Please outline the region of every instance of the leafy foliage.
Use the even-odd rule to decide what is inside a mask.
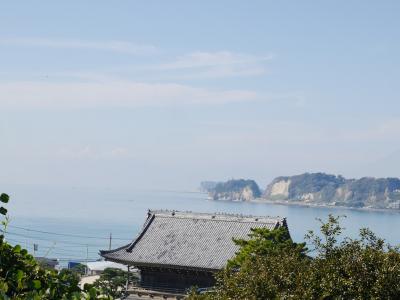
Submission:
[[[215,186],[214,191],[218,193],[234,191],[232,192],[237,192],[247,187],[251,187],[249,188],[254,191],[256,197],[260,196],[262,194],[261,193],[257,184],[254,180],[236,179],[231,179],[233,180],[229,180],[226,182],[219,183]]]
[[[127,272],[119,269],[113,268],[106,268],[102,274],[101,274],[99,279],[95,281],[94,286],[99,288],[104,291],[108,295],[115,297],[122,297],[128,276]],[[130,274],[130,279],[129,283],[137,281],[137,278]]]
[[[287,231],[283,228],[270,231],[266,229],[254,229],[248,241],[239,240],[235,242],[240,246],[240,250],[234,259],[228,263],[227,267],[217,275],[217,284],[214,290],[198,296],[193,290],[188,299],[400,299],[400,252],[398,248],[386,245],[384,241],[367,229],[361,229],[359,239],[343,238],[339,218],[330,215],[327,222],[321,220],[321,237],[313,232],[308,232],[306,239],[314,249],[307,250],[304,244],[293,243]],[[310,251],[313,253],[313,258],[307,255]]]
[[[218,275],[217,281],[218,283],[215,295],[217,299],[273,299],[279,296],[282,298],[288,293],[295,289],[296,283],[302,280],[297,269],[303,269],[309,260],[305,254],[306,251],[305,244],[299,244],[293,243],[286,228],[283,227],[272,231],[264,229],[254,229],[250,236],[250,240],[237,240],[236,243],[242,247],[235,258],[229,262],[227,268]]]
[[[79,288],[79,276],[74,272],[67,270],[62,270],[59,274],[54,270],[45,269],[29,254],[27,250],[23,249],[18,245],[12,246],[5,241],[4,233],[6,232],[7,218],[1,222],[4,228],[3,233],[0,237],[0,300],[6,300],[10,299],[15,300],[25,299],[38,300],[46,299],[50,300],[61,299],[69,300],[94,299],[112,299],[112,297],[106,296],[100,296],[105,294],[94,288],[84,291]],[[6,203],[10,200],[7,194],[1,194],[0,199],[1,203]],[[6,216],[7,210],[1,206],[0,215]]]
[[[4,227],[4,231],[6,231],[7,225],[8,223],[7,210],[5,207],[1,206],[0,207],[0,216],[2,215],[4,216],[4,220],[1,221],[1,225]],[[0,196],[0,203],[8,203],[9,201],[9,196],[6,194],[2,193]],[[0,238],[3,238],[3,233],[1,233],[0,236]]]
[[[72,272],[78,275],[82,275],[86,274],[86,266],[80,263],[76,265],[69,269],[72,271]]]
[[[359,239],[355,239],[345,238],[342,242],[338,242],[342,229],[340,226],[338,217],[329,216],[328,222],[321,225],[322,238],[311,232],[307,235],[307,239],[313,244],[318,254],[310,266],[307,278],[308,285],[307,294],[310,298],[316,298],[321,296],[333,298],[354,299],[400,299],[400,254],[399,249],[385,244],[384,240],[379,238],[372,232],[368,229],[361,229]]]
[[[238,200],[246,200],[245,197],[244,192],[251,192],[251,198],[257,198],[261,196],[261,192],[258,185],[254,180],[237,179],[233,179],[226,182],[222,182],[216,183],[214,187],[209,187],[208,189],[209,195],[213,197],[213,199],[217,200],[221,199]]]
[[[271,184],[266,188],[265,197],[270,199],[283,200],[292,200],[301,201],[306,200],[322,204],[333,204],[341,206],[356,207],[393,208],[398,208],[400,197],[400,179],[396,178],[376,178],[366,177],[358,179],[346,179],[342,176],[338,176],[321,173],[307,173],[288,177],[279,177],[273,180]],[[288,194],[277,194],[272,193],[274,185],[282,181],[289,182]]]

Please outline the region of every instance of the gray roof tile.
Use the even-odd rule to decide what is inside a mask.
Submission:
[[[193,269],[202,269],[215,270],[222,269],[228,260],[232,258],[239,249],[231,239],[236,238],[247,238],[252,228],[266,228],[273,229],[280,226],[286,226],[285,218],[273,217],[260,217],[219,214],[211,214],[168,211],[149,211],[148,217],[139,235],[132,243],[117,249],[109,251],[101,251],[101,255],[108,260],[138,266],[164,266]]]

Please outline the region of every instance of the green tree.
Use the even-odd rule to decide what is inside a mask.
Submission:
[[[361,229],[359,238],[353,239],[342,236],[343,229],[340,225],[339,218],[330,215],[327,222],[321,221],[321,229],[320,236],[311,231],[306,235],[306,239],[313,248],[309,253],[303,244],[296,244],[292,242],[288,233],[284,227],[270,231],[266,229],[254,229],[248,240],[240,240],[235,242],[240,246],[240,250],[234,259],[228,263],[227,267],[217,275],[217,283],[214,290],[202,295],[198,295],[192,290],[188,299],[400,299],[400,253],[399,248],[388,245],[368,229]]]
[[[296,287],[302,279],[300,275],[302,270],[308,268],[310,260],[306,255],[306,251],[305,244],[296,244],[291,239],[287,228],[283,227],[275,230],[270,230],[263,228],[257,229],[253,229],[249,240],[235,240],[235,243],[240,246],[240,250],[234,259],[229,261],[227,267],[217,275],[217,284],[214,291],[207,294],[194,296],[193,291],[189,298],[198,299],[260,299],[291,298],[296,291]]]
[[[311,265],[309,272],[303,275],[307,278],[307,286],[303,287],[304,293],[308,298],[313,299],[321,298],[330,299],[400,299],[400,253],[398,248],[387,245],[383,239],[379,238],[372,232],[368,229],[360,229],[359,239],[341,238],[343,230],[339,223],[339,217],[329,216],[328,222],[325,223],[321,221],[321,228],[322,238],[311,232],[306,237],[314,247],[316,252],[316,256]]]
[[[67,300],[96,299],[113,299],[108,296],[102,296],[102,292],[93,288],[84,292],[79,288],[79,278],[75,273],[65,270],[58,273],[54,270],[49,270],[44,268],[29,254],[27,250],[22,249],[20,245],[12,246],[5,241],[5,237],[8,220],[6,216],[7,212],[6,208],[0,206],[0,215],[6,217],[2,221],[3,228],[0,238],[0,300],[20,300],[24,299],[41,300],[52,300],[63,299]],[[0,202],[5,203],[9,202],[9,197],[5,194],[0,194]]]
[[[100,278],[94,282],[94,286],[99,288],[105,292],[106,294],[116,298],[122,296],[125,290],[126,284],[128,277],[128,272],[119,269],[113,268],[106,268],[100,276]],[[129,274],[129,283],[137,282],[137,278],[133,274]]]
[[[76,265],[71,268],[70,270],[74,273],[78,275],[85,275],[86,273],[86,268],[88,268],[84,265],[80,263]]]

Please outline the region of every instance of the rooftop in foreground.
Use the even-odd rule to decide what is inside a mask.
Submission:
[[[252,228],[263,228],[274,229],[281,226],[286,226],[286,219],[281,217],[249,216],[226,214],[215,214],[157,210],[148,212],[148,216],[139,235],[129,244],[114,250],[106,251],[101,251],[101,255],[108,260],[138,267],[155,267],[192,270],[215,271],[223,268],[229,259],[233,257],[238,250],[238,246],[233,242],[233,238],[238,239],[247,238]]]

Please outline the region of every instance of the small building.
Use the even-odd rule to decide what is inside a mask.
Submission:
[[[216,214],[168,211],[149,211],[147,218],[140,233],[131,243],[117,249],[99,252],[107,260],[138,268],[140,272],[140,286],[144,289],[166,291],[183,291],[193,286],[201,288],[212,287],[215,283],[214,274],[225,267],[228,260],[234,257],[239,248],[233,241],[233,238],[240,239],[248,238],[252,228],[264,228],[273,229],[283,226],[287,226],[285,218],[273,217],[260,217],[223,214]]]
[[[86,275],[91,275],[89,276],[96,275],[100,275],[105,269],[110,268],[119,269],[125,271],[127,271],[127,266],[125,265],[109,261],[96,261],[94,262],[93,262],[81,263],[86,266]]]

